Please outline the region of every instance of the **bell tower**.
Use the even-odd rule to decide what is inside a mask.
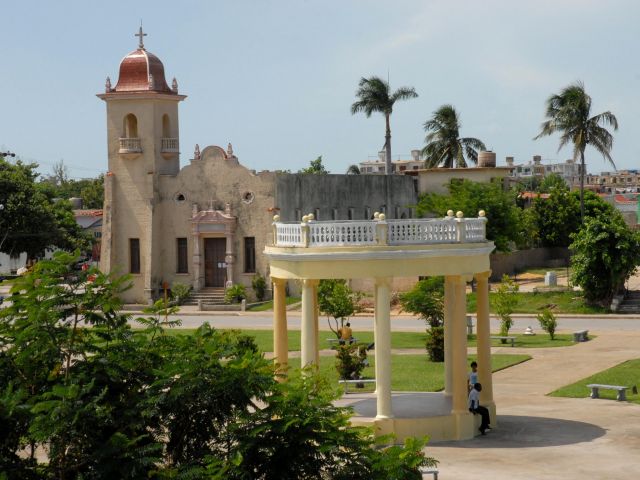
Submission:
[[[160,280],[154,265],[161,263],[152,261],[158,254],[159,222],[154,212],[158,201],[158,184],[161,175],[176,175],[179,171],[179,137],[178,104],[187,97],[178,93],[178,84],[174,77],[171,87],[166,83],[163,65],[159,58],[146,50],[144,44],[144,33],[141,26],[138,33],[138,48],[124,57],[120,64],[117,84],[112,88],[110,77],[106,79],[105,92],[96,95],[107,103],[107,132],[108,172],[105,178],[105,194],[101,259],[101,269],[105,272],[131,273],[134,287],[124,294],[124,301],[147,303],[154,299]]]

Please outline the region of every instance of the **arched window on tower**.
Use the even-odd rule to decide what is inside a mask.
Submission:
[[[122,135],[120,139],[120,144],[119,153],[137,153],[142,152],[141,141],[138,135],[137,119],[135,115],[130,113],[125,116],[123,120],[123,124]]]
[[[177,138],[172,137],[171,132],[171,126],[170,119],[168,114],[164,114],[162,117],[162,128],[161,151],[163,153],[176,153],[179,151]]]

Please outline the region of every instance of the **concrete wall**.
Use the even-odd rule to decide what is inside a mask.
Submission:
[[[448,186],[453,179],[462,179],[480,183],[488,183],[494,179],[501,179],[509,176],[510,168],[506,167],[471,167],[469,168],[440,168],[419,170],[416,174],[418,178],[418,185],[419,193],[425,193],[448,194]]]
[[[281,221],[300,221],[302,215],[319,211],[319,216],[316,220],[333,220],[335,210],[337,220],[348,220],[350,208],[353,220],[364,219],[368,212],[370,219],[375,211],[384,212],[388,218],[412,218],[412,208],[418,202],[413,177],[398,175],[344,175],[332,174],[326,175],[304,174],[278,174],[276,178],[275,197],[275,204],[279,209]]]
[[[548,248],[536,248],[508,253],[495,253],[490,255],[491,280],[500,280],[504,274],[513,275],[528,268],[553,267],[562,267],[568,265],[570,257],[570,252],[567,248],[557,247],[550,247]]]

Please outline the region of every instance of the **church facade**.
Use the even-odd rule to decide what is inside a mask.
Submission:
[[[240,164],[231,147],[210,146],[201,150],[196,144],[193,157],[186,166],[180,168],[179,104],[187,97],[179,93],[176,78],[168,85],[161,60],[145,49],[142,30],[138,47],[121,61],[115,87],[107,77],[104,93],[96,95],[106,103],[107,127],[108,172],[105,176],[105,196],[100,267],[103,271],[131,274],[133,287],[122,296],[126,303],[149,303],[160,296],[163,284],[187,283],[196,291],[208,288],[225,288],[232,284],[242,284],[249,287],[256,273],[269,277],[268,259],[262,252],[271,241],[273,216],[278,213],[284,221],[300,221],[303,214],[314,213],[319,220],[342,220],[372,218],[375,211],[386,212],[388,218],[412,217],[417,195],[413,179],[403,176],[336,175],[308,175],[253,171]]]

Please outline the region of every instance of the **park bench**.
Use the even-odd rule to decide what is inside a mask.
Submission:
[[[357,384],[370,383],[375,383],[376,379],[341,379],[337,381],[340,384],[344,384],[345,388],[345,394],[351,393],[349,391],[349,385]]]
[[[429,468],[422,468],[421,467],[420,472],[424,478],[424,475],[432,475],[434,480],[438,480],[438,475],[439,471],[437,469]]]
[[[349,343],[351,344],[358,343],[358,339],[354,337],[352,337],[350,341],[343,340],[335,338],[327,338],[326,340],[330,347],[340,344],[341,340],[345,344]]]
[[[582,331],[577,331],[573,333],[574,338],[574,342],[584,342],[588,340],[588,330],[580,330]]]
[[[617,394],[616,399],[619,401],[626,401],[626,390],[630,387],[622,386],[618,386],[599,384],[588,384],[587,387],[591,389],[591,398],[595,399],[599,397],[599,389],[605,389],[616,390]]]
[[[491,336],[490,339],[501,340],[503,344],[504,343],[509,342],[511,343],[511,347],[514,347],[516,338],[515,336]]]

